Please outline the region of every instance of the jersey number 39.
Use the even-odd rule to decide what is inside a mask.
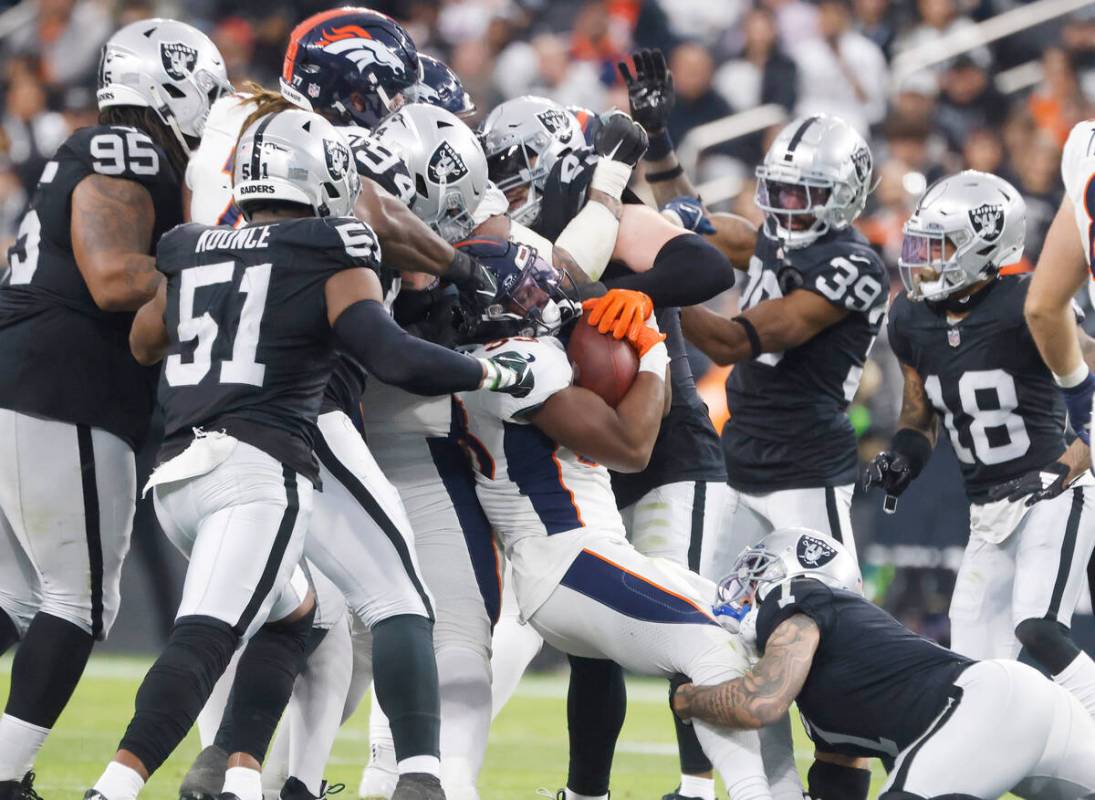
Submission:
[[[190,268],[182,272],[179,294],[179,320],[177,334],[180,344],[197,340],[191,361],[185,363],[180,354],[169,355],[165,364],[165,378],[170,386],[186,386],[199,384],[212,369],[212,349],[221,329],[209,312],[194,317],[194,294],[199,288],[232,282],[236,265],[232,260]],[[268,263],[246,267],[238,291],[245,295],[232,347],[231,359],[219,361],[219,382],[263,386],[266,366],[256,361],[261,323],[265,309],[272,265]]]

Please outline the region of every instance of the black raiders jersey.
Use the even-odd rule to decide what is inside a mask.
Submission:
[[[237,229],[189,224],[165,234],[158,249],[159,268],[168,278],[165,320],[169,338],[158,395],[165,412],[165,441],[159,460],[171,458],[190,443],[193,427],[227,431],[315,481],[319,474],[312,457],[314,425],[335,363],[334,339],[327,317],[325,282],[338,271],[358,267],[377,269],[379,252],[372,230],[358,219],[309,217],[266,224],[253,224]]]
[[[592,149],[583,147],[565,154],[556,161],[545,181],[540,214],[531,229],[553,243],[577,213],[584,207],[595,167],[599,159]],[[621,198],[625,204],[642,204],[641,200],[626,187]]]
[[[808,676],[796,700],[805,727],[818,750],[856,757],[879,757],[889,762],[922,735],[948,704],[957,677],[974,662],[911,632],[885,611],[854,592],[832,588],[812,578],[797,578],[770,591],[761,603],[757,619],[757,643],[761,654],[774,630],[792,615],[803,614],[815,621],[821,635]]]
[[[990,488],[1057,460],[1065,448],[1065,408],[1052,375],[1042,360],[1025,321],[1023,307],[1030,282],[1027,276],[1002,276],[981,290],[987,293],[963,319],[953,324],[925,302],[913,302],[902,294],[891,305],[888,326],[890,345],[899,360],[915,369],[922,379],[927,396],[948,433],[961,467],[968,497],[975,502],[985,502]]]
[[[857,480],[856,436],[845,412],[858,387],[864,364],[884,318],[889,281],[883,264],[862,235],[852,227],[827,234],[808,247],[784,252],[778,242],[759,234],[740,305],[742,312],[770,299],[783,297],[797,289],[813,292],[850,313],[803,344],[783,352],[767,353],[734,366],[727,383],[728,405],[731,415],[723,431],[723,446],[730,485],[740,490],[757,492],[849,484]]]
[[[670,377],[672,389],[672,405],[669,413],[663,420],[647,468],[637,473],[610,473],[618,508],[627,508],[656,487],[683,481],[725,482],[727,478],[718,435],[710,419],[707,406],[699,396],[686,352],[678,308],[663,308],[656,312],[659,328],[667,334],[666,343],[670,358]]]
[[[58,420],[101,428],[118,436],[136,449],[145,435],[153,406],[156,369],[141,368],[131,355],[128,338],[134,312],[104,312],[95,303],[76,264],[71,241],[71,194],[84,177],[95,174],[137,182],[150,192],[155,214],[151,243],[183,220],[180,180],[163,151],[145,133],[131,127],[96,126],[77,130],[44,167],[30,208],[22,220],[9,255],[10,270],[0,289],[0,407]]]

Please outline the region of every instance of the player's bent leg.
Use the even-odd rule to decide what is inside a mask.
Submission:
[[[570,676],[567,700],[567,713],[569,740],[569,764],[566,788],[569,792],[588,797],[607,797],[615,746],[626,715],[627,699],[623,672],[619,665],[609,660],[569,656]]]
[[[898,755],[883,791],[901,791],[928,798],[951,794],[963,794],[978,797],[999,797],[1028,776],[1038,774],[1052,777],[1041,767],[1048,742],[1058,739],[1059,701],[1068,696],[1032,668],[1011,660],[993,660],[974,663],[957,677],[947,706],[920,737]]]
[[[956,579],[949,610],[951,633],[951,649],[973,659],[1014,658],[1018,656],[1020,645],[1014,634],[1012,603],[1014,588],[1018,539],[1016,531],[1002,542],[988,542],[973,526]],[[978,513],[975,504],[971,509],[971,516]]]
[[[0,720],[0,782],[22,779],[75,689],[95,641],[103,639],[110,630],[118,610],[121,565],[129,545],[136,491],[133,452],[119,437],[101,430],[4,411],[2,423],[13,448],[1,459],[4,487],[0,501],[9,534],[4,537],[10,546],[13,538],[37,578],[33,587],[23,580],[24,592],[37,589],[38,608],[22,636],[22,643],[13,660],[11,684],[4,715]]]
[[[738,556],[744,548],[754,544],[773,530],[772,526],[754,505],[749,495],[728,485],[724,500],[721,524],[714,535],[709,532],[705,535],[701,547],[699,574],[718,582],[728,574]]]
[[[763,513],[773,529],[788,527],[806,527],[826,535],[843,544],[853,557],[857,558],[855,542],[851,522],[851,506],[854,489],[854,484],[774,491],[763,496]]]
[[[1086,584],[1086,567],[1095,546],[1095,487],[1085,486],[1075,488],[1053,499],[1036,504],[1020,526],[1013,600],[1013,615],[1016,636],[1028,653],[1052,675],[1054,680],[1076,696],[1091,715],[1095,718],[1095,661],[1072,642],[1069,629],[1073,613]]]
[[[500,618],[494,628],[492,641],[491,671],[493,676],[492,691],[492,719],[498,715],[516,690],[527,667],[540,652],[543,645],[543,638],[535,628],[522,618],[513,587],[512,571],[507,567],[503,587]]]

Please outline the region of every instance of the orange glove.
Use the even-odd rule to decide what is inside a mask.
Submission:
[[[644,324],[634,337],[629,337],[628,342],[637,350],[640,360],[653,347],[657,344],[666,341],[667,335]]]
[[[606,294],[599,298],[587,300],[583,303],[583,310],[587,313],[587,323],[597,327],[601,334],[612,333],[613,338],[618,340],[626,337],[634,343],[645,325],[645,321],[653,313],[653,305],[650,297],[640,291],[621,289],[610,289]]]

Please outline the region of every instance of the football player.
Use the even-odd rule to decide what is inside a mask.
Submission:
[[[136,497],[134,452],[146,435],[152,407],[154,374],[140,367],[129,352],[127,334],[135,311],[153,296],[161,281],[152,253],[159,235],[182,221],[181,175],[189,152],[200,136],[211,103],[229,87],[220,53],[207,37],[189,25],[166,19],[148,19],[115,32],[104,48],[99,76],[99,124],[76,131],[45,166],[30,210],[25,214],[9,256],[11,267],[0,293],[0,653],[19,641],[5,713],[0,722],[0,798],[33,797],[29,773],[35,757],[76,686],[94,643],[107,637],[118,611],[121,565],[128,548]]]
[[[857,565],[849,550],[825,534],[800,528],[776,531],[743,552],[720,587],[714,612],[749,643],[759,660],[744,676],[713,686],[681,685],[673,695],[673,708],[682,718],[735,730],[754,730],[770,724],[796,702],[808,734],[829,759],[810,769],[810,797],[849,797],[848,787],[828,781],[821,764],[863,758],[880,758],[889,773],[880,800],[923,800],[927,798],[996,798],[1011,790],[1028,797],[1080,798],[1095,790],[1095,725],[1075,697],[1027,666],[1011,660],[974,661],[918,636],[862,597]],[[862,770],[861,796],[865,796],[870,772]]]
[[[617,241],[609,248],[614,262],[586,272],[600,283],[582,287],[585,296],[595,296],[609,288],[640,290],[653,299],[672,354],[673,406],[662,427],[649,467],[636,475],[612,474],[613,486],[632,543],[642,553],[697,567],[703,531],[719,526],[728,489],[717,436],[700,401],[684,353],[677,306],[704,302],[733,285],[733,272],[725,258],[701,239],[667,222],[624,190],[625,179],[613,199],[621,200]],[[495,110],[484,125],[485,141],[505,156],[493,162],[494,176],[509,188],[514,198],[534,198],[510,209],[525,216],[535,234],[582,253],[584,218],[606,202],[598,191],[600,171],[613,165],[602,156],[613,149],[604,142],[627,116],[612,114],[589,119],[585,135],[594,144],[591,150],[570,136],[567,149],[556,153],[561,144],[545,147],[539,144],[555,109],[545,100],[527,97]],[[597,797],[607,792],[612,753],[623,719],[626,701],[622,672],[611,663],[571,657],[570,702],[571,759],[566,792]],[[527,664],[535,650],[514,648],[513,662],[500,646],[496,674],[502,678]],[[607,332],[622,314],[617,292],[609,307],[591,309],[590,319]],[[521,156],[532,168],[508,179],[499,164]],[[500,626],[501,633],[517,629],[527,639],[527,627]],[[615,324],[621,338],[626,324]],[[689,281],[679,279],[687,267]],[[714,792],[713,778],[705,781]],[[580,265],[589,259],[573,259]]]
[[[455,72],[446,64],[437,58],[420,53],[421,79],[403,94],[408,103],[421,103],[440,107],[460,117],[469,117],[475,114],[477,107]]]
[[[935,183],[923,196],[905,227],[900,267],[907,294],[894,299],[889,316],[889,341],[905,375],[900,427],[889,450],[876,456],[867,469],[865,487],[878,485],[897,498],[922,470],[934,447],[940,417],[958,457],[970,505],[970,535],[951,601],[951,648],[971,658],[1016,658],[1021,647],[1095,714],[1095,663],[1070,640],[1068,625],[1085,584],[1086,567],[1095,545],[1095,481],[1082,463],[1071,466],[1058,460],[1065,454],[1065,407],[1031,336],[1022,311],[1031,282],[1023,276],[999,276],[1000,269],[1022,257],[1026,225],[1024,200],[1014,187],[996,176],[968,170]],[[1095,343],[1080,332],[1089,352]]]
[[[372,230],[349,215],[358,197],[359,180],[343,137],[327,122],[313,113],[295,110],[262,117],[244,131],[235,157],[234,196],[249,223],[240,229],[193,224],[173,229],[159,244],[156,263],[168,281],[135,319],[130,346],[142,364],[165,358],[159,394],[167,419],[159,466],[149,481],[163,528],[190,561],[180,609],[169,642],[138,690],[134,717],[112,762],[87,798],[132,799],[186,733],[237,646],[265,626],[292,630],[298,647],[270,667],[275,679],[237,684],[235,692],[248,694],[249,709],[266,715],[265,739],[236,737],[241,746],[231,754],[223,791],[245,800],[261,797],[259,768],[273,729],[290,692],[315,609],[306,603],[283,617],[292,574],[301,557],[320,470],[313,456],[314,428],[339,347],[379,378],[425,394],[518,385],[518,374],[494,361],[478,360],[408,336],[388,315],[377,275],[381,256]],[[436,694],[415,699],[393,691],[391,716],[407,728],[407,750],[395,799],[443,798],[437,773]],[[418,624],[405,626],[393,647],[415,650],[410,628],[418,627],[429,642],[429,598],[420,589]],[[419,671],[428,675],[433,654],[427,650]]]
[[[721,536],[705,548],[703,574],[724,571],[737,552],[776,527],[825,521],[822,530],[854,551],[849,509],[857,468],[855,436],[845,410],[855,394],[867,355],[885,315],[886,277],[882,262],[851,224],[862,210],[870,188],[871,154],[863,138],[838,117],[815,116],[793,121],[777,135],[758,170],[757,202],[766,215],[763,235],[758,237],[741,303],[741,314],[730,319],[698,306],[682,312],[684,334],[718,365],[736,364],[726,386],[732,416],[723,433],[723,445],[732,493],[729,517]]]
[[[616,508],[608,468],[631,473],[646,467],[668,404],[665,385],[669,356],[651,313],[641,321],[648,333],[639,337],[640,368],[633,386],[614,410],[595,394],[572,384],[572,369],[560,342],[553,336],[565,321],[556,311],[573,296],[565,276],[524,245],[479,239],[467,243],[481,261],[492,262],[500,288],[496,303],[488,313],[468,317],[476,324],[464,333],[476,354],[492,353],[527,363],[535,378],[531,393],[508,403],[488,403],[468,393],[459,395],[459,437],[476,471],[477,494],[506,551],[521,615],[551,645],[582,658],[610,660],[643,674],[667,675],[678,669],[706,683],[718,679],[709,671],[720,655],[734,653],[734,639],[715,624],[699,599],[712,585],[669,561],[644,557],[626,539],[622,517]],[[771,797],[757,739],[720,738],[702,724],[697,735],[735,797]],[[793,758],[782,762],[793,773]]]

